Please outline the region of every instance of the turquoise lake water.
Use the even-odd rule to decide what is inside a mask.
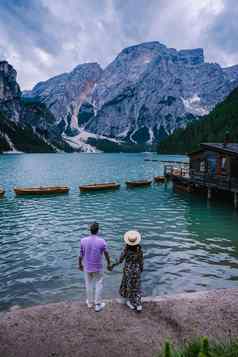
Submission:
[[[80,238],[87,234],[89,224],[95,220],[101,224],[101,234],[106,238],[113,259],[119,255],[123,246],[123,235],[126,230],[137,229],[142,233],[142,242],[145,258],[145,270],[143,274],[143,295],[159,295],[194,291],[213,288],[238,287],[238,211],[234,210],[232,203],[212,200],[209,204],[205,197],[184,193],[174,193],[171,184],[155,184],[151,187],[130,190],[126,189],[124,182],[128,179],[152,178],[162,173],[162,165],[158,162],[144,161],[145,158],[183,160],[180,156],[158,156],[154,154],[36,154],[32,155],[0,155],[0,186],[4,186],[6,193],[5,197],[0,199],[0,309],[5,310],[14,305],[26,306],[64,300],[84,299],[84,286],[83,275],[77,270],[77,260]],[[16,198],[11,189],[15,186],[36,186],[39,185],[68,185],[71,189],[68,195],[49,197]],[[79,194],[78,185],[82,184],[116,180],[123,185],[119,191]],[[104,297],[117,297],[121,274],[121,267],[110,273],[106,271]]]

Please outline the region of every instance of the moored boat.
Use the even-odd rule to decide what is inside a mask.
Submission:
[[[105,183],[95,184],[97,183],[85,185],[79,186],[80,192],[98,191],[103,190],[110,190],[119,189],[121,185],[115,182],[111,182],[109,183]]]
[[[0,197],[2,197],[5,193],[4,189],[0,187]]]
[[[189,192],[193,192],[193,188],[189,185],[175,184],[174,187],[174,189],[178,191]]]
[[[16,195],[42,195],[59,194],[69,193],[69,188],[66,186],[51,186],[53,187],[47,186],[49,187],[28,187],[30,188],[22,187],[15,187],[14,190]]]
[[[155,182],[160,183],[166,182],[164,181],[166,180],[165,176],[155,176],[154,179]]]
[[[152,182],[153,181],[145,180],[138,180],[136,181],[126,181],[126,184],[128,188],[141,187],[150,186]]]
[[[178,191],[191,192],[193,191],[193,188],[188,177],[179,176],[175,175],[172,175],[172,177],[174,189]]]

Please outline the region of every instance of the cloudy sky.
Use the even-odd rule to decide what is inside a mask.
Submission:
[[[125,47],[145,41],[158,41],[176,49],[204,47],[206,61],[217,62],[224,66],[238,63],[238,43],[237,39],[238,27],[238,0],[232,0],[0,0],[0,59],[6,59],[18,70],[18,79],[23,89],[29,89],[38,82],[60,73],[72,70],[77,64],[85,62],[99,62],[103,68]]]

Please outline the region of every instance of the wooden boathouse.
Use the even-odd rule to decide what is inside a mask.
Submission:
[[[234,198],[234,206],[238,208],[238,143],[228,143],[225,139],[224,143],[201,143],[199,150],[192,152],[188,155],[190,159],[189,174],[188,178],[176,177],[172,177],[175,185],[183,185],[188,188],[187,191],[199,190],[199,189],[207,191],[208,199],[211,199],[213,192],[222,191],[232,193]]]

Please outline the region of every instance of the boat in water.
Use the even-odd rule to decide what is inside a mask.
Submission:
[[[150,186],[152,182],[153,181],[145,180],[138,180],[136,181],[126,181],[126,184],[128,188],[141,187]]]
[[[166,180],[165,176],[155,176],[154,179],[155,182],[160,183],[166,182],[164,181]]]
[[[173,175],[172,178],[173,184],[175,191],[192,192],[193,192],[193,188],[188,177],[179,176],[177,175]]]
[[[0,197],[2,197],[5,193],[4,189],[0,187]]]
[[[69,188],[66,186],[55,186],[49,187],[33,187],[25,188],[15,187],[14,190],[15,194],[18,195],[42,195],[59,194],[69,193]]]
[[[115,182],[111,182],[109,183],[105,183],[95,184],[97,183],[85,185],[79,186],[80,192],[98,191],[105,190],[112,190],[119,189],[121,185]]]

